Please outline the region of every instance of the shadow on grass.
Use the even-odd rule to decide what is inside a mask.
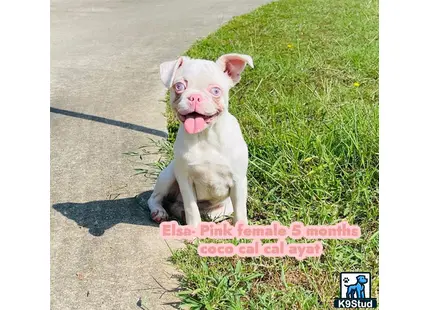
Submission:
[[[89,233],[94,236],[99,236],[103,235],[105,231],[120,223],[125,223],[137,225],[153,226],[158,227],[156,223],[151,220],[149,211],[146,204],[147,199],[151,196],[152,191],[146,191],[136,197],[113,200],[109,200],[93,201],[85,203],[61,203],[53,205],[54,209],[66,217],[75,221],[78,225],[89,229]]]

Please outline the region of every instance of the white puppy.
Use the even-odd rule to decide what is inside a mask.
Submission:
[[[227,54],[220,57],[216,62],[185,57],[181,57],[177,60],[160,64],[161,80],[171,92],[171,107],[180,121],[180,125],[174,147],[174,159],[160,174],[148,203],[152,219],[159,223],[168,219],[168,212],[175,217],[186,221],[187,225],[197,226],[201,221],[201,214],[206,214],[213,220],[224,215],[230,215],[234,210],[234,222],[241,220],[247,223],[247,180],[248,150],[236,118],[228,112],[229,89],[239,82],[241,73],[247,64],[253,67],[252,59],[249,55]]]

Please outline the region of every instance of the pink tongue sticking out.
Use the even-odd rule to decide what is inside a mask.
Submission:
[[[190,134],[194,134],[199,132],[205,129],[205,126],[206,124],[203,118],[203,117],[200,116],[188,115],[184,123],[185,130]]]

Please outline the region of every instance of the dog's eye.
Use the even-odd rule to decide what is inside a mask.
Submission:
[[[220,96],[221,94],[221,89],[218,87],[214,87],[210,89],[211,94],[215,96]]]
[[[177,82],[174,86],[176,92],[179,93],[183,92],[185,90],[186,86],[181,82]]]

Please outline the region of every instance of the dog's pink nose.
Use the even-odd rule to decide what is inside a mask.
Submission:
[[[191,102],[192,102],[196,104],[202,102],[203,100],[202,96],[200,94],[196,93],[197,94],[192,94],[188,96],[188,100]]]
[[[201,95],[202,94],[195,93],[194,94],[190,94],[187,98],[188,99],[188,103],[191,109],[193,109],[195,112],[198,108],[199,109],[200,104],[202,103],[204,99],[203,98]]]

